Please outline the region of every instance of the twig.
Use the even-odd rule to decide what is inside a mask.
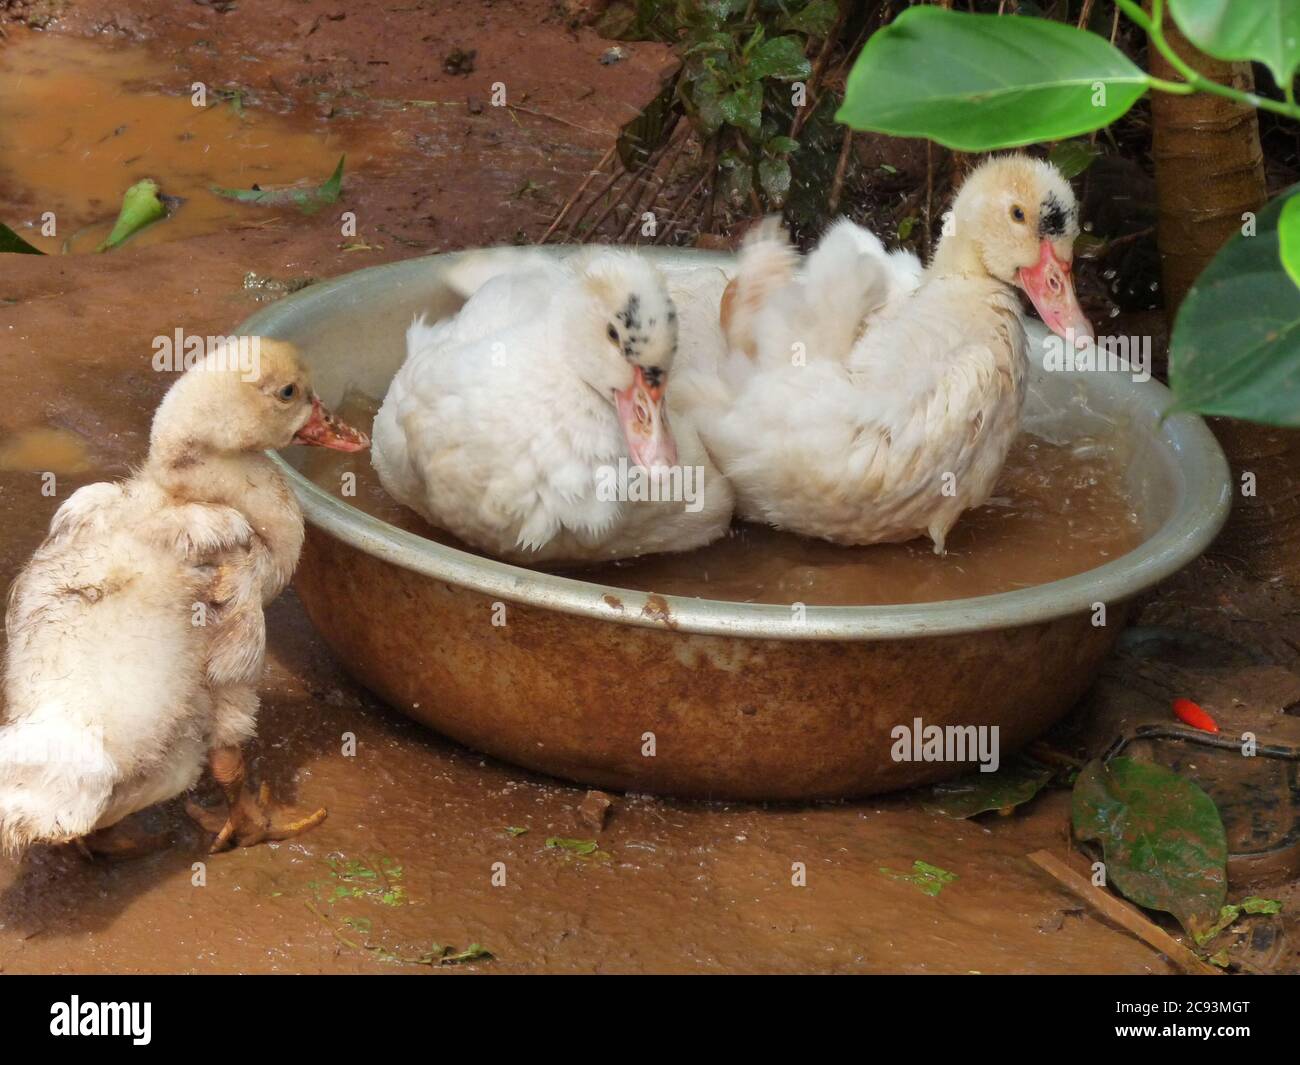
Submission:
[[[605,183],[601,185],[591,198],[572,219],[565,233],[565,239],[570,240],[576,233],[579,226],[593,207],[607,195],[616,183],[626,176],[626,171],[619,162]]]
[[[668,155],[667,148],[656,165],[656,170],[663,165],[663,169],[658,181],[651,189],[648,197],[634,205],[632,215],[619,238],[620,243],[626,242],[636,226],[643,209],[653,207],[671,176],[685,148],[692,138],[688,128],[685,133],[678,138],[677,146],[664,167],[663,162]]]
[[[595,234],[618,206],[625,202],[633,191],[638,190],[633,201],[632,218],[636,217],[638,207],[657,165],[669,145],[666,140],[660,150],[650,157],[639,171],[632,174],[632,180],[606,207],[604,211],[591,223],[588,233]],[[674,118],[674,128],[677,123]]]
[[[559,116],[515,104],[506,104],[507,109],[513,112],[519,112],[549,120],[598,137],[604,137],[609,135],[609,131],[597,131],[572,122]]]
[[[853,132],[852,128],[846,126],[841,148],[828,199],[828,211],[832,216],[837,212],[842,191],[852,144]]]
[[[1131,907],[1095,885],[1044,849],[1028,855],[1029,860],[1050,875],[1059,883],[1110,920],[1127,930],[1167,958],[1185,972],[1194,975],[1224,975],[1222,971],[1204,962],[1193,952]]]
[[[591,183],[610,161],[617,149],[617,142],[608,149],[595,168],[591,170],[577,189],[566,202],[538,243],[544,245],[562,222],[574,205],[581,197]]]

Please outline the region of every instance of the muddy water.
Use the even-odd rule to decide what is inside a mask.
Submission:
[[[0,204],[4,204],[4,222],[46,253],[92,251],[113,226],[124,191],[145,176],[157,180],[164,195],[183,199],[168,218],[140,232],[131,242],[143,245],[244,225],[269,225],[277,215],[294,214],[294,210],[251,207],[216,196],[209,187],[245,188],[292,183],[320,184],[329,176],[346,147],[336,135],[254,108],[239,85],[207,85],[206,107],[192,103],[192,80],[147,51],[72,38],[40,35],[22,39],[0,50]],[[55,234],[41,233],[44,213],[54,212]],[[353,146],[350,164],[361,162]]]
[[[728,536],[704,548],[685,554],[666,554],[560,572],[599,584],[671,595],[757,603],[824,605],[871,605],[930,602],[1005,592],[1061,579],[1099,566],[1139,546],[1143,532],[1132,502],[1125,494],[1117,462],[1099,442],[1084,437],[1064,446],[1024,433],[1013,445],[995,494],[988,504],[965,514],[949,536],[946,555],[936,557],[928,540],[848,548],[750,524],[736,524]],[[312,449],[303,458],[305,473],[328,491],[339,494],[349,473],[354,475],[355,494],[345,501],[400,528],[467,551],[471,549],[399,504],[383,490],[366,453],[349,455]],[[340,405],[340,413],[349,423],[370,427],[376,407],[373,400],[353,392]]]

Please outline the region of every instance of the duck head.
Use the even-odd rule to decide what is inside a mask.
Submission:
[[[618,251],[602,251],[593,255],[580,269],[583,292],[580,333],[571,349],[582,379],[613,404],[632,462],[647,468],[677,465],[677,448],[668,420],[665,393],[677,346],[678,330],[677,314],[661,272],[638,254]]]
[[[1094,337],[1093,328],[1079,306],[1072,276],[1073,247],[1079,232],[1077,199],[1065,178],[1054,165],[1019,153],[990,158],[968,176],[955,200],[932,266],[966,273],[979,269],[998,280],[1023,290],[1046,325],[1057,334],[1082,345]]]
[[[359,451],[370,444],[366,435],[332,416],[312,390],[309,374],[293,344],[261,337],[230,338],[181,376],[162,400],[154,419],[150,445],[184,442],[185,447],[217,453],[255,452],[282,448],[295,443],[325,447],[345,451]]]

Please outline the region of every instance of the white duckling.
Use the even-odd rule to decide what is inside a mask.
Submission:
[[[1074,294],[1069,265],[1078,228],[1076,199],[1055,167],[1020,154],[992,158],[970,174],[953,204],[951,219],[927,269],[918,275],[914,258],[885,254],[878,240],[856,227],[837,225],[795,273],[783,233],[763,228],[743,250],[724,322],[732,350],[718,370],[726,392],[726,406],[696,412],[706,443],[735,488],[742,517],[844,544],[899,542],[927,534],[942,554],[947,533],[963,511],[988,500],[1019,425],[1027,371],[1027,343],[1016,288],[1026,292],[1048,326],[1074,343],[1093,335]]]
[[[431,324],[418,317],[407,332],[407,355],[375,419],[373,461],[385,490],[424,518],[478,548],[508,560],[527,563],[596,561],[698,547],[722,535],[729,526],[734,496],[700,441],[694,422],[672,407],[671,379],[678,338],[677,312],[660,271],[636,253],[603,248],[562,261],[505,249],[466,257],[448,279],[469,298],[455,317]]]
[[[236,356],[232,342],[177,379],[154,414],[148,460],[124,482],[91,484],[78,490],[56,511],[48,536],[13,583],[6,622],[8,649],[5,670],[6,721],[0,729],[0,847],[14,853],[34,842],[85,842],[91,849],[118,850],[112,827],[135,812],[178,795],[195,785],[206,758],[231,804],[225,815],[198,811],[219,833],[214,847],[290,836],[320,823],[324,810],[300,819],[270,809],[265,787],[257,799],[245,793],[241,746],[254,732],[265,637],[262,606],[280,593],[294,570],[303,538],[303,519],[292,492],[262,452],[294,442],[357,450],[366,438],[331,418],[311,392],[307,372],[290,344],[242,337],[251,359]]]

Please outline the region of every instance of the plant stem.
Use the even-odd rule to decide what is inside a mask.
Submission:
[[[1288,103],[1282,103],[1265,98],[1253,93],[1246,93],[1203,76],[1182,59],[1164,37],[1162,26],[1163,0],[1153,0],[1153,16],[1148,16],[1135,0],[1114,0],[1117,7],[1148,34],[1149,41],[1185,79],[1187,88],[1171,89],[1173,83],[1159,79],[1151,79],[1151,86],[1161,91],[1183,93],[1201,91],[1215,94],[1258,109],[1266,110],[1295,119],[1300,120],[1300,108],[1295,104],[1293,92],[1288,94]]]

